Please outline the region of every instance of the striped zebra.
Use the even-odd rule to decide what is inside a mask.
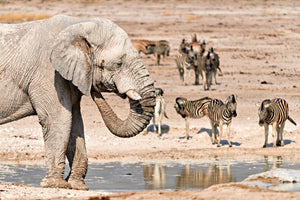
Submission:
[[[186,126],[186,139],[189,139],[189,123],[188,119],[191,118],[201,118],[208,115],[208,111],[207,110],[208,106],[212,100],[211,98],[207,97],[202,98],[197,100],[188,101],[186,98],[178,97],[176,100],[174,107],[177,113],[182,116],[185,120]]]
[[[233,95],[228,96],[224,104],[221,100],[217,99],[213,99],[210,103],[208,107],[208,117],[209,117],[212,128],[212,137],[211,135],[212,142],[214,145],[217,141],[218,147],[220,147],[220,142],[222,137],[223,131],[223,125],[227,125],[227,138],[229,146],[229,147],[233,147],[230,141],[230,130],[232,119],[232,117],[236,117],[237,115],[236,109],[237,105],[237,96],[232,94]],[[220,130],[219,133],[219,138],[218,142],[217,140],[216,132],[218,125]]]
[[[216,78],[216,75],[218,69],[222,74],[222,72],[219,66],[220,65],[219,56],[217,53],[216,54],[213,47],[211,47],[208,52],[209,52],[210,56],[212,60],[212,76],[214,79],[215,84],[218,85]]]
[[[284,146],[283,135],[283,131],[287,118],[292,124],[297,125],[293,119],[289,117],[289,112],[288,105],[286,101],[286,100],[280,98],[276,98],[271,100],[269,99],[264,100],[261,104],[258,111],[259,119],[259,124],[260,126],[264,126],[265,130],[265,142],[263,146],[263,148],[267,147],[268,143],[268,139],[269,125],[272,125],[273,129],[272,128],[273,141],[274,139],[273,147],[280,146]],[[277,139],[275,136],[275,131],[277,134]]]
[[[196,84],[199,84],[199,74],[201,75],[203,83],[203,90],[211,90],[212,77],[213,69],[213,60],[210,53],[208,52],[206,55],[202,56],[198,56],[197,61],[197,71]]]
[[[164,93],[162,89],[160,88],[155,88],[156,100],[155,113],[154,111],[153,121],[154,129],[155,133],[158,133],[158,136],[161,136],[161,131],[162,119],[164,115],[167,119],[168,117],[166,113],[166,102],[164,97],[163,94]],[[156,128],[156,123],[158,124],[158,128]]]
[[[178,69],[181,82],[182,85],[185,85],[187,81],[187,72],[189,75],[189,77],[192,69],[193,71],[194,67],[193,60],[194,58],[189,56],[189,54],[181,54],[177,56],[175,62],[176,60],[177,67]]]
[[[147,40],[133,40],[132,43],[133,45],[137,50],[140,55],[141,51],[143,53],[146,55],[152,54],[154,55],[156,60],[156,64],[159,65],[160,63],[160,58],[162,54],[163,58],[163,59],[167,56],[169,56],[170,50],[170,44],[168,41],[164,40],[155,41]]]

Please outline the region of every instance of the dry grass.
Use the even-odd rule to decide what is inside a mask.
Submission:
[[[197,16],[193,15],[186,17],[185,20],[200,20],[201,18]]]
[[[174,16],[175,14],[171,12],[167,11],[163,13],[162,16]]]
[[[0,21],[3,22],[7,22],[24,21],[32,21],[37,20],[46,19],[51,17],[51,15],[43,14],[34,14],[16,13],[7,13],[5,14],[1,14],[0,17]]]

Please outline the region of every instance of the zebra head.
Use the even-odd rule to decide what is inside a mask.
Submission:
[[[208,52],[205,59],[205,66],[204,66],[206,71],[211,71],[213,66],[213,61],[212,56],[210,52]]]
[[[206,43],[204,39],[203,41],[200,45],[201,49],[201,54],[203,55],[205,51],[206,47]]]
[[[177,113],[179,114],[184,118],[185,118],[187,114],[185,112],[185,105],[187,101],[187,99],[186,98],[178,97],[177,96],[176,101],[174,107]]]
[[[159,88],[155,88],[155,95],[158,96],[163,96],[164,92],[163,89]]]
[[[225,103],[226,103],[226,107],[229,112],[230,112],[233,117],[236,117],[237,115],[236,109],[237,107],[237,95],[231,94],[233,95],[228,96]]]
[[[187,61],[190,65],[191,64],[195,65],[195,61],[197,60],[197,53],[194,51],[193,46],[190,46],[187,50]]]
[[[268,109],[271,103],[271,100],[269,99],[264,100],[261,104],[261,105],[258,110],[259,120],[259,125],[262,126],[263,126],[264,122],[268,115],[269,111]]]

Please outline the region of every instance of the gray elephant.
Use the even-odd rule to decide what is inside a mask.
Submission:
[[[88,162],[85,144],[83,123],[80,108],[81,95],[91,95],[99,110],[108,129],[118,137],[132,137],[141,132],[148,124],[153,115],[155,103],[155,95],[153,82],[128,36],[123,30],[111,21],[99,18],[91,19],[82,19],[60,15],[49,19],[19,24],[0,24],[0,31],[0,125],[9,122],[31,115],[38,115],[39,122],[42,126],[46,158],[46,177],[40,181],[41,187],[54,187],[87,190],[84,180],[86,175]],[[124,98],[129,97],[131,111],[127,119],[120,120],[102,97],[101,92],[113,92]],[[66,181],[63,177],[66,157],[68,159],[71,170]]]

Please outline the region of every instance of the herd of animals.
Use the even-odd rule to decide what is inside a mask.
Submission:
[[[219,99],[213,99],[209,97],[205,97],[197,100],[188,100],[182,97],[177,97],[175,103],[174,107],[176,111],[181,117],[185,119],[186,129],[186,139],[189,139],[189,118],[200,118],[207,116],[210,122],[212,130],[211,138],[212,144],[217,144],[218,148],[221,146],[220,142],[223,135],[223,125],[227,125],[227,139],[229,147],[233,147],[230,140],[230,130],[232,118],[237,116],[236,107],[237,109],[237,95],[232,94],[227,97],[225,103]],[[216,78],[217,71],[218,69],[221,73],[219,56],[211,46],[206,53],[206,42],[197,40],[196,34],[192,36],[192,40],[190,43],[183,39],[179,47],[179,53],[176,58],[176,62],[180,79],[182,84],[186,85],[187,73],[193,70],[195,74],[195,85],[199,85],[199,74],[202,77],[204,90],[211,90],[212,80],[214,77],[214,83],[218,85]],[[295,121],[289,116],[289,111],[288,104],[285,99],[279,98],[263,100],[258,110],[259,122],[259,126],[264,126],[265,132],[265,141],[263,147],[264,148],[268,146],[268,141],[269,125],[272,125],[273,147],[280,146],[284,146],[283,133],[286,120],[288,120],[295,125],[297,125]],[[168,41],[164,40],[155,41],[143,40],[134,40],[133,44],[139,53],[143,53],[146,55],[153,54],[156,59],[156,64],[160,66],[160,59],[161,57],[169,56],[170,50],[170,45]],[[164,91],[160,88],[155,88],[156,100],[155,112],[153,118],[154,131],[161,137],[161,128],[163,115],[167,118],[166,111],[166,102],[163,95]],[[217,129],[219,126],[219,138],[217,138]]]

